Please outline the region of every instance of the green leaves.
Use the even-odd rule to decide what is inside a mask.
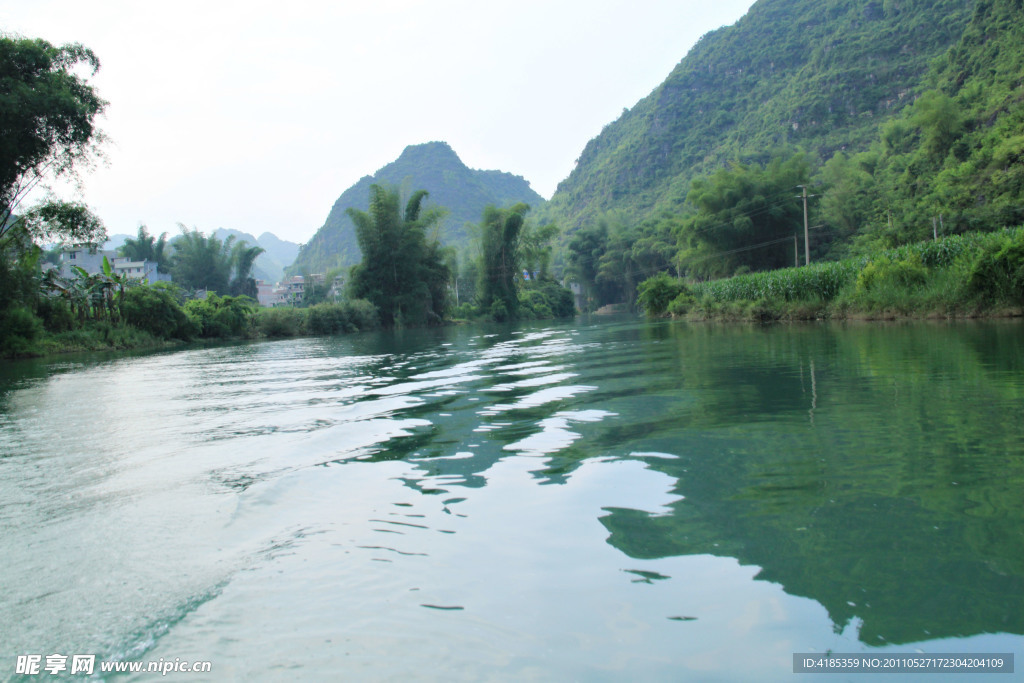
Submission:
[[[351,270],[350,288],[354,297],[367,299],[379,309],[382,326],[388,327],[441,322],[447,303],[450,274],[439,242],[435,236],[428,240],[426,230],[436,224],[443,214],[438,211],[428,211],[421,216],[421,203],[429,195],[425,190],[416,191],[407,203],[404,214],[401,210],[398,189],[374,184],[370,189],[369,213],[350,208],[346,211],[356,227],[356,234],[363,257],[361,263]]]
[[[647,315],[654,316],[663,315],[668,309],[669,304],[688,289],[680,278],[674,278],[663,272],[649,278],[640,284],[638,290],[638,303]]]
[[[519,298],[516,283],[522,279],[522,246],[520,239],[529,206],[522,202],[510,208],[501,209],[489,205],[485,210],[480,228],[481,238],[480,242],[481,262],[480,272],[479,303],[481,310],[488,311],[495,320],[501,321],[518,318]]]
[[[624,211],[635,224],[664,210],[689,210],[684,201],[694,178],[708,175],[732,161],[763,165],[781,149],[799,147],[812,159],[828,159],[839,149],[853,155],[866,149],[877,136],[878,122],[898,113],[924,85],[930,62],[954,45],[970,20],[974,4],[955,0],[887,3],[899,8],[880,12],[877,3],[836,0],[761,0],[736,24],[708,34],[686,55],[664,82],[587,144],[570,176],[561,184],[550,203],[550,216],[571,231],[594,223],[607,211]],[[1007,61],[1022,53],[1018,45],[1001,45],[1000,59]],[[1012,0],[1005,0],[1001,17],[1013,22]],[[987,36],[981,29],[979,42]]]
[[[860,259],[848,259],[843,261],[818,263],[805,267],[781,269],[762,273],[752,273],[725,279],[694,284],[691,289],[695,298],[720,302],[771,300],[794,301],[817,299],[830,301],[848,284],[855,280],[861,267]]]
[[[743,266],[751,270],[767,270],[786,266],[793,263],[792,241],[788,238],[802,229],[802,209],[795,196],[797,186],[806,182],[809,167],[805,154],[797,153],[785,159],[775,158],[763,167],[753,164],[733,164],[707,177],[696,179],[687,199],[697,208],[697,214],[686,220],[681,227],[679,261],[682,268],[699,277],[719,277],[731,274]]]
[[[175,282],[188,289],[237,294],[243,294],[256,298],[255,283],[250,276],[254,261],[264,250],[260,246],[249,247],[245,241],[236,242],[233,234],[223,241],[214,236],[208,237],[194,228],[190,230],[185,225],[179,225],[183,235],[173,242],[174,251],[171,261],[171,271]],[[140,240],[144,234],[144,228],[140,228]]]
[[[53,242],[65,245],[77,244],[84,245],[98,245],[107,240],[106,228],[100,219],[92,213],[85,204],[78,202],[50,201],[31,208],[22,218],[22,223],[30,236],[38,242]]]
[[[93,122],[107,105],[74,69],[79,64],[87,64],[95,75],[100,63],[91,51],[76,43],[57,47],[43,40],[0,36],[0,237],[5,232],[16,207],[33,188],[45,179],[69,175],[98,153],[95,144],[103,140]]]
[[[146,225],[139,226],[137,238],[126,238],[124,243],[118,250],[120,255],[135,261],[149,260],[157,263],[158,272],[166,272],[168,258],[167,251],[167,232],[163,233],[157,238],[149,234]]]

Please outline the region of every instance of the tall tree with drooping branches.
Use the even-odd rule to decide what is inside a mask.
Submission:
[[[77,70],[80,64],[86,66],[94,76],[100,67],[99,60],[92,51],[77,43],[55,46],[41,39],[29,39],[0,35],[0,239],[15,223],[12,219],[18,206],[35,187],[52,179],[72,177],[98,155],[98,146],[104,139],[95,123],[107,104]]]

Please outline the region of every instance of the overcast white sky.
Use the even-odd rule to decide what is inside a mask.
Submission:
[[[589,140],[660,83],[703,33],[739,20],[754,0],[445,0],[277,1],[0,0],[0,31],[61,43],[79,42],[93,49],[103,66],[92,82],[110,104],[100,127],[113,139],[107,149],[108,165],[89,174],[82,198],[103,218],[109,233],[134,233],[143,222],[154,232],[176,232],[178,221],[207,233],[221,227],[304,242],[322,225],[335,199],[353,183],[397,158],[406,145],[444,139],[470,168],[503,170],[525,177],[536,191],[548,199]]]

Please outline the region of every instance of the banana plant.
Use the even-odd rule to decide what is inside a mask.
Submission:
[[[102,263],[103,274],[107,287],[105,290],[105,300],[107,305],[111,320],[117,321],[120,317],[120,306],[123,300],[126,287],[130,285],[131,281],[127,273],[118,273],[112,267],[107,257],[104,255]],[[115,286],[118,290],[115,302],[112,291]]]
[[[66,290],[73,309],[78,315],[79,320],[83,322],[92,312],[92,294],[94,287],[93,276],[80,266],[72,265],[71,270],[77,277],[66,280],[68,286]]]

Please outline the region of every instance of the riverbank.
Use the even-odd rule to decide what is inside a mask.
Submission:
[[[346,334],[380,329],[383,323],[378,310],[370,301],[359,299],[320,303],[306,307],[261,308],[249,297],[208,295],[205,299],[185,300],[180,291],[171,285],[134,286],[104,306],[88,308],[87,313],[101,318],[81,320],[63,300],[41,297],[35,303],[36,311],[19,308],[0,314],[0,336],[0,358],[32,358],[73,352],[171,349],[195,341],[230,342]],[[519,293],[519,305],[513,316],[517,319],[544,319],[570,317],[575,313],[571,292],[549,279],[529,282]],[[466,303],[451,311],[452,317],[434,321],[437,325],[501,318],[470,303]]]
[[[28,339],[18,339],[16,344],[8,344],[0,355],[1,360],[10,360],[36,358],[83,352],[124,351],[138,351],[170,349],[185,345],[186,341],[161,339],[147,332],[126,324],[116,324],[105,321],[87,322],[79,328],[55,333],[43,332]]]
[[[973,233],[898,247],[873,255],[786,269],[746,274],[709,282],[687,283],[661,273],[640,285],[639,304],[649,315],[689,320],[739,320],[750,321],[803,320],[889,320],[903,318],[960,318],[1015,317],[1024,315],[1024,226],[992,233]]]

